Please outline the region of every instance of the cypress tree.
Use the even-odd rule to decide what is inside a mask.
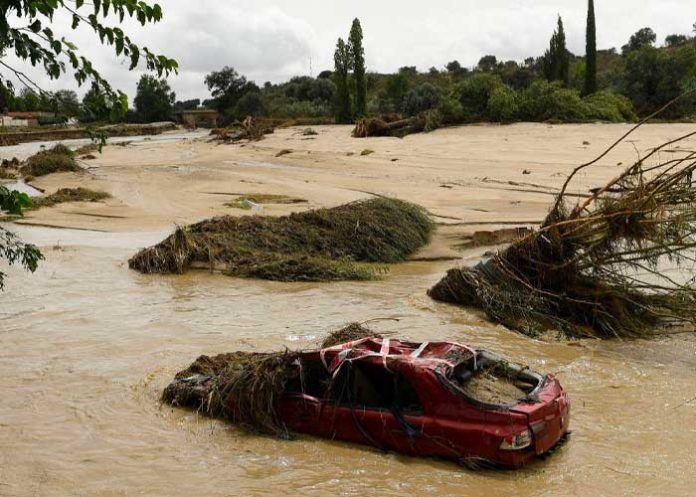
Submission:
[[[586,65],[585,72],[584,95],[588,95],[597,92],[597,60],[596,37],[596,29],[594,5],[593,0],[588,0],[588,9],[586,33]]]
[[[349,48],[341,37],[339,38],[334,56],[335,67],[334,74],[334,79],[336,86],[336,122],[344,124],[352,122],[351,100],[350,96],[349,79],[349,74],[351,66],[351,60]]]
[[[367,112],[367,94],[366,73],[363,42],[363,33],[359,19],[355,17],[350,31],[349,42],[350,53],[351,51],[354,84],[355,100],[354,112],[356,117],[363,117]]]
[[[562,19],[559,15],[557,29],[552,36],[550,41],[550,45],[544,56],[543,66],[545,78],[549,81],[562,81],[566,86],[569,82],[569,65],[570,67],[569,53],[566,47],[566,39]]]

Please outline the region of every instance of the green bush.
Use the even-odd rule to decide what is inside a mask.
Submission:
[[[437,107],[440,101],[440,95],[438,89],[433,85],[429,83],[424,83],[409,90],[404,97],[402,107],[404,114],[410,116],[414,116],[420,113]]]
[[[461,123],[465,117],[464,109],[458,99],[451,97],[444,97],[440,102],[437,110],[443,125]]]
[[[520,119],[530,121],[545,121],[580,122],[588,119],[589,112],[588,107],[580,97],[579,93],[575,90],[564,88],[560,82],[549,83],[543,79],[535,82],[520,94]]]
[[[488,107],[488,102],[495,89],[501,87],[503,84],[499,76],[488,73],[478,73],[466,79],[456,87],[455,93],[463,109],[464,114],[468,120],[476,120],[484,117]]]
[[[487,109],[487,115],[491,120],[501,122],[511,122],[517,119],[519,112],[519,94],[513,89],[505,85],[499,87],[494,90],[489,99]]]
[[[633,109],[631,101],[627,98],[607,90],[604,90],[588,96],[583,99],[586,104],[588,109],[588,119],[599,120],[614,122],[634,122],[638,119]]]

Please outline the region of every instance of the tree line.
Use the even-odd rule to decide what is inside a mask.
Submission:
[[[542,55],[528,58],[521,62],[500,60],[494,55],[484,55],[474,67],[466,68],[456,59],[443,67],[420,71],[415,67],[402,67],[394,75],[367,71],[362,27],[358,18],[353,21],[346,39],[339,38],[335,47],[333,69],[321,72],[317,77],[297,76],[284,83],[257,85],[228,65],[207,75],[204,81],[212,98],[178,101],[166,80],[149,74],[143,75],[138,83],[132,110],[127,105],[115,113],[108,94],[95,82],[80,103],[75,92],[64,90],[49,94],[25,88],[16,95],[0,84],[0,107],[12,110],[46,110],[65,117],[75,117],[85,122],[110,120],[115,121],[140,122],[173,119],[175,111],[202,107],[220,110],[222,125],[251,115],[278,118],[313,118],[329,122],[350,123],[361,117],[389,114],[413,116],[427,111],[433,128],[439,125],[480,121],[583,121],[594,120],[625,121],[649,114],[696,84],[696,22],[692,34],[669,34],[661,46],[657,46],[657,34],[649,27],[638,30],[620,49],[597,50],[594,1],[588,0],[585,55],[575,55],[568,50],[563,20],[559,15],[547,49]],[[696,117],[696,98],[687,98],[671,108],[663,117],[673,119]]]

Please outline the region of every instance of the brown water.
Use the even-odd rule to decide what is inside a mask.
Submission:
[[[21,235],[44,246],[47,259],[34,276],[13,268],[3,295],[0,337],[0,496],[97,496],[138,495],[167,496],[295,495],[312,496],[415,495],[460,496],[694,496],[696,481],[696,337],[687,334],[653,341],[560,343],[536,341],[490,325],[468,311],[431,302],[424,293],[451,263],[411,263],[396,268],[381,282],[325,284],[285,284],[233,279],[201,272],[178,277],[144,276],[128,270],[126,261],[136,248],[161,238],[161,234],[115,234],[23,228]],[[304,437],[289,442],[247,435],[232,426],[158,404],[158,394],[175,372],[203,353],[312,346],[323,332],[351,320],[399,318],[375,324],[376,328],[417,340],[454,339],[491,349],[542,370],[556,373],[571,396],[573,437],[553,456],[518,472],[473,472],[447,462],[386,455],[371,449]]]

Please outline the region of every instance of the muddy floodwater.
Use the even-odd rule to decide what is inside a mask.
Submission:
[[[127,259],[138,249],[162,239],[176,222],[190,222],[211,214],[231,213],[212,192],[258,191],[307,197],[311,206],[335,204],[365,195],[355,190],[387,193],[422,204],[453,223],[440,229],[467,230],[470,222],[490,223],[541,218],[551,197],[538,186],[557,186],[561,174],[588,154],[581,142],[609,142],[625,128],[600,125],[555,127],[557,142],[573,144],[550,151],[548,127],[523,125],[495,129],[468,127],[406,139],[350,143],[344,127],[322,127],[317,142],[297,142],[293,131],[282,131],[251,149],[175,140],[139,147],[107,147],[85,178],[61,173],[36,182],[44,190],[87,180],[116,195],[107,204],[60,206],[30,214],[23,224],[4,225],[42,248],[46,258],[33,276],[10,267],[0,312],[0,496],[328,496],[683,496],[695,495],[696,481],[696,335],[682,334],[652,340],[559,342],[534,340],[491,324],[475,312],[431,301],[424,292],[453,264],[474,264],[488,247],[455,253],[459,260],[435,260],[452,251],[438,239],[424,254],[433,256],[394,267],[384,280],[369,282],[290,284],[237,279],[199,271],[180,276],[144,275],[128,270]],[[379,318],[373,328],[413,340],[456,340],[492,350],[541,371],[556,374],[571,397],[573,433],[568,443],[549,457],[519,471],[471,471],[448,462],[385,454],[373,449],[301,436],[291,442],[249,435],[228,424],[159,404],[159,395],[172,376],[199,355],[239,350],[261,351],[314,346],[325,331],[351,321]],[[663,125],[641,134],[638,148],[684,130]],[[589,187],[635,153],[632,144],[597,177],[583,178]],[[273,162],[274,151],[287,146],[304,150],[302,157]],[[370,158],[345,158],[348,149],[374,148]],[[146,206],[157,182],[168,188]],[[509,182],[496,191],[489,178],[499,169],[494,179]],[[457,167],[457,152],[464,157],[470,168]],[[398,185],[403,174],[416,180]],[[407,165],[393,165],[396,156]]]

